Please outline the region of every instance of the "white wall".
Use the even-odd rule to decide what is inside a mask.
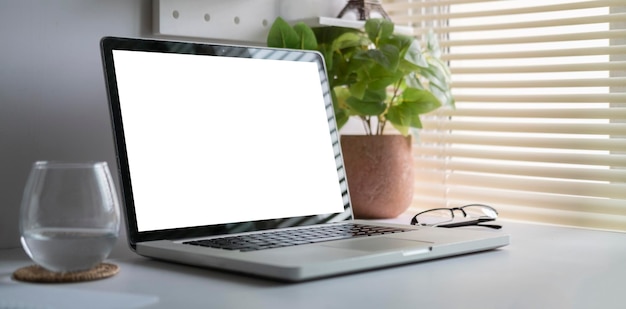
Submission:
[[[37,160],[83,161],[107,161],[115,176],[116,163],[108,110],[108,106],[99,48],[99,40],[104,36],[152,37],[152,0],[0,0],[0,249],[19,247],[18,219],[22,192],[31,164]],[[305,18],[306,14],[317,13],[302,8],[319,5],[320,0],[277,0],[278,12],[288,18]],[[345,0],[328,0],[322,3],[326,10],[337,11],[345,5]],[[115,250],[125,249],[126,242],[124,233]]]
[[[150,36],[152,6],[150,0],[116,0],[110,1],[82,0],[0,0],[0,248],[19,247],[18,214],[22,191],[32,162],[36,160],[99,160],[108,161],[111,168],[116,168],[105,87],[99,50],[99,41],[102,36],[109,35],[141,37]],[[125,239],[121,239],[118,244],[124,246]]]

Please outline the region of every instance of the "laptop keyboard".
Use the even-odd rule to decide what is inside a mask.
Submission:
[[[380,235],[410,231],[406,229],[395,228],[349,223],[348,224],[321,226],[300,229],[271,231],[253,234],[183,242],[187,244],[228,250],[251,251],[307,244],[343,239]]]

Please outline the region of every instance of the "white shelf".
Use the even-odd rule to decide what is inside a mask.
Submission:
[[[153,0],[153,31],[155,35],[183,38],[193,38],[206,40],[229,41],[264,45],[272,23],[277,16],[282,16],[289,22],[303,21],[310,26],[334,26],[356,28],[363,28],[364,22],[348,18],[316,17],[298,19],[297,16],[305,16],[307,12],[316,15],[331,14],[321,9],[322,4],[311,1],[295,4],[295,0],[233,0],[227,1],[205,0]],[[412,35],[412,28],[395,26],[398,33]]]
[[[295,22],[301,21],[308,25],[312,27],[327,26],[333,26],[360,29],[364,27],[365,21],[353,20],[347,19],[343,19],[328,17],[315,17],[292,21]],[[408,35],[413,35],[413,28],[404,26],[400,26],[396,25],[395,27],[396,33]]]

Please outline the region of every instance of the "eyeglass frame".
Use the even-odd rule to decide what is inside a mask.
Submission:
[[[497,229],[503,228],[501,225],[491,224],[480,224],[486,222],[495,221],[497,218],[484,217],[479,217],[475,218],[469,217],[463,208],[470,207],[483,207],[488,209],[494,212],[497,217],[498,213],[496,209],[488,205],[482,204],[470,204],[459,207],[447,208],[436,208],[423,211],[415,215],[411,220],[410,224],[417,226],[426,226],[437,227],[450,228],[468,226],[479,226]],[[451,214],[451,219],[448,224],[444,222],[437,224],[421,224],[417,221],[417,217],[426,213],[431,212],[438,211],[442,210],[449,210]],[[463,215],[463,217],[472,219],[474,220],[468,220],[453,222],[455,215],[455,211],[460,211]]]

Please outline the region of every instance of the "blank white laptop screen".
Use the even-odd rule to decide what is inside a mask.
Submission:
[[[315,63],[200,55],[114,50],[113,55],[134,200],[138,231],[145,231],[343,212],[344,207],[331,140],[318,68]]]

